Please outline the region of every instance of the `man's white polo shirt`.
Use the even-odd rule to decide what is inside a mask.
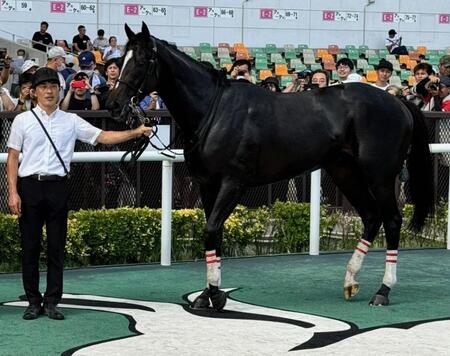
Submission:
[[[27,111],[16,116],[12,124],[7,146],[18,151],[22,152],[22,159],[18,173],[19,177],[24,177],[35,174],[54,175],[64,176],[65,172],[50,142],[36,118],[31,111]],[[59,152],[68,170],[70,171],[70,163],[72,159],[76,140],[95,145],[97,138],[102,130],[91,125],[76,114],[68,113],[58,109],[49,115],[38,106],[34,110],[43,123]]]

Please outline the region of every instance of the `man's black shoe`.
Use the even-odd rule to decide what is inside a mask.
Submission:
[[[57,307],[56,309],[56,305],[52,304],[44,304],[44,314],[48,316],[50,318],[56,320],[61,320],[65,319],[64,315]]]
[[[23,315],[23,319],[28,320],[33,320],[38,318],[39,314],[41,314],[41,305],[34,304],[30,304],[26,309]]]

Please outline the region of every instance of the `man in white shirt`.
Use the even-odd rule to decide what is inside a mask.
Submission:
[[[150,136],[151,129],[143,125],[133,130],[123,131],[103,131],[93,126],[75,114],[67,113],[58,109],[60,82],[56,71],[50,68],[40,68],[33,77],[32,88],[37,99],[37,108],[17,115],[13,122],[8,142],[7,177],[9,198],[8,202],[11,212],[18,216],[22,242],[22,275],[24,288],[29,304],[22,317],[27,320],[35,319],[41,314],[46,314],[50,319],[63,320],[65,315],[56,307],[60,300],[63,292],[63,260],[67,229],[68,201],[69,193],[67,181],[76,139],[95,145],[99,142],[105,144],[116,144],[145,135]],[[39,256],[43,224],[46,223],[48,256],[47,275],[47,288],[43,298],[39,289]],[[38,119],[46,129],[59,153],[57,154]],[[19,167],[19,156],[22,152],[22,160]]]
[[[408,52],[405,46],[402,46],[402,37],[398,35],[396,31],[392,29],[388,32],[388,36],[385,40],[385,45],[390,54],[403,55],[404,53],[404,55],[408,54]]]
[[[392,74],[393,70],[393,66],[391,62],[384,60],[386,59],[381,59],[379,62],[378,66],[376,67],[377,77],[377,81],[371,85],[385,91],[389,85],[389,80]]]
[[[57,71],[59,79],[60,85],[59,98],[61,101],[64,97],[65,89],[66,86],[64,76],[59,72],[65,69],[65,57],[66,53],[63,48],[58,46],[54,46],[49,50],[47,55],[48,57],[46,67],[50,68]]]

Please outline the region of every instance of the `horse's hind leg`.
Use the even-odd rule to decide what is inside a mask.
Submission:
[[[372,298],[369,303],[371,305],[389,305],[389,293],[391,289],[397,281],[396,273],[398,250],[400,235],[400,231],[402,223],[402,217],[399,211],[395,193],[394,183],[395,179],[394,177],[391,182],[378,187],[373,190],[382,213],[383,224],[387,246],[385,264],[385,272],[382,284],[380,288]]]
[[[221,185],[214,203],[211,209],[211,198],[206,191],[202,187],[202,199],[205,194],[207,203],[205,207],[207,222],[204,232],[205,254],[207,273],[207,287],[200,296],[195,299],[191,308],[198,309],[208,308],[211,302],[215,310],[221,310],[225,306],[226,300],[226,296],[225,292],[219,290],[221,279],[221,252],[223,224],[235,208],[243,192],[243,185],[233,180],[224,180]]]
[[[356,276],[361,268],[362,264],[370,246],[377,234],[381,225],[381,217],[374,198],[369,189],[361,170],[353,157],[345,153],[341,153],[333,160],[328,163],[325,167],[328,172],[332,177],[335,183],[342,191],[361,217],[364,227],[363,234],[356,247],[352,256],[347,265],[346,273],[344,281],[344,297],[347,301],[359,292],[359,284],[356,280]]]

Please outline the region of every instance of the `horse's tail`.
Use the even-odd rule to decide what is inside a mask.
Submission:
[[[404,100],[404,103],[411,113],[413,117],[413,129],[411,147],[407,160],[407,166],[409,173],[409,189],[414,206],[415,204],[414,213],[409,228],[415,231],[420,231],[423,227],[428,216],[433,213],[434,209],[433,177],[432,168],[432,161],[429,148],[428,131],[425,122],[424,116],[417,106],[410,102]]]

